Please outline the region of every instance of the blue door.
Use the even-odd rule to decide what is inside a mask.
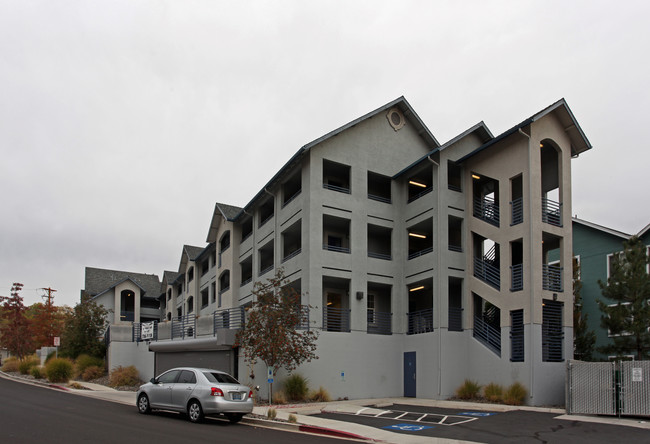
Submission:
[[[416,397],[416,352],[404,352],[404,397]]]

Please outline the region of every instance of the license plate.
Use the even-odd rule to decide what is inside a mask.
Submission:
[[[231,396],[232,400],[241,400],[242,398],[242,394],[240,393],[232,393]]]

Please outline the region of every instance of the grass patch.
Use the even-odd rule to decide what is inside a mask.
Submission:
[[[131,366],[125,367],[119,366],[111,371],[109,380],[109,384],[111,387],[132,386],[140,385],[141,383],[138,371],[135,366]]]
[[[520,382],[516,382],[509,386],[504,395],[503,400],[506,404],[519,406],[524,404],[527,394],[527,390]]]
[[[318,390],[311,393],[310,398],[311,401],[316,402],[327,402],[331,401],[331,398],[329,392],[321,386],[320,386]]]
[[[483,390],[484,394],[484,398],[488,401],[494,403],[499,403],[503,401],[503,387],[500,385],[495,383],[491,383],[486,385]]]
[[[294,401],[303,401],[306,399],[308,392],[308,380],[300,374],[293,374],[285,380],[284,386],[284,390],[289,400]]]
[[[466,379],[463,384],[456,391],[456,397],[463,400],[467,400],[474,399],[478,398],[482,386],[476,382]]]

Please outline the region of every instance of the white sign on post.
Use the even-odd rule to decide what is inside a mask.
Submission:
[[[154,325],[153,321],[148,323],[142,323],[141,326],[141,339],[144,340],[152,340],[154,337]]]
[[[56,347],[60,346],[60,337],[54,337],[53,340],[53,345]]]
[[[642,368],[632,368],[632,381],[635,382],[643,382],[643,377]]]

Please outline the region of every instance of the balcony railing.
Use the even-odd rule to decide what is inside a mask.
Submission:
[[[500,269],[489,262],[479,257],[474,257],[474,276],[479,279],[498,290],[500,290]]]
[[[379,312],[374,310],[367,310],[367,334],[375,334],[392,335],[392,313],[383,312]]]
[[[408,321],[407,322],[407,335],[421,334],[433,332],[433,308],[428,308],[430,309],[426,309],[413,312],[407,314]]]
[[[323,188],[330,190],[347,194],[350,194],[350,190],[349,188],[323,183]]]
[[[433,251],[433,247],[429,247],[410,254],[409,253],[408,260],[411,260],[417,258],[421,256],[432,252]]]
[[[558,292],[563,292],[563,282],[562,277],[563,271],[563,267],[558,266],[554,265],[543,264],[542,274],[543,284],[543,289],[546,290]]]
[[[484,197],[482,198],[475,198],[473,204],[473,215],[478,218],[499,228],[500,221],[499,206],[492,198]]]
[[[501,352],[501,334],[500,329],[498,329],[488,323],[480,316],[474,316],[474,326],[473,335],[474,337],[500,356]]]
[[[463,251],[462,246],[449,244],[448,246],[448,250],[450,251],[462,253]]]
[[[261,270],[260,271],[258,275],[259,276],[261,276],[267,273],[273,269],[273,264],[272,264]]]
[[[332,251],[336,252],[345,253],[349,254],[351,252],[350,248],[332,245],[326,244],[324,244],[323,247],[324,250]]]
[[[510,202],[511,208],[511,225],[515,225],[523,223],[523,198],[517,198]]]
[[[334,332],[350,332],[350,309],[334,308],[330,307],[326,307],[323,311],[323,330]]]
[[[282,259],[282,263],[283,263],[300,254],[301,252],[301,248],[299,248],[290,253]]]
[[[559,227],[563,227],[562,220],[562,203],[557,202],[546,198],[542,198],[542,222]]]
[[[242,287],[247,284],[251,282],[252,282],[252,276],[248,277],[241,281],[240,287]]]
[[[369,199],[385,203],[390,204],[392,203],[392,201],[390,197],[385,197],[376,195],[369,193],[368,193],[367,197]]]
[[[511,272],[511,286],[510,291],[514,292],[523,290],[523,264],[517,264],[510,266]]]
[[[459,307],[448,307],[448,331],[463,331],[462,322],[462,317],[463,309]]]
[[[195,337],[196,333],[196,316],[193,314],[188,314],[184,316],[180,316],[172,318],[172,339],[179,338],[184,339],[187,337]]]
[[[282,203],[282,209],[295,199],[301,194],[301,189],[297,191],[291,196]]]
[[[299,324],[296,328],[299,330],[308,330],[310,329],[309,306],[307,305],[301,305],[300,308],[300,319]]]
[[[374,252],[368,251],[368,257],[377,259],[388,260],[388,261],[392,260],[392,256],[389,254],[378,253]]]
[[[240,329],[245,327],[245,311],[243,307],[233,307],[233,308],[218,310],[213,313],[213,334],[216,335],[218,329]]]
[[[410,203],[422,197],[427,194],[432,192],[433,188],[434,187],[428,187],[424,189],[424,190],[417,194],[410,197],[407,201],[407,203]]]

